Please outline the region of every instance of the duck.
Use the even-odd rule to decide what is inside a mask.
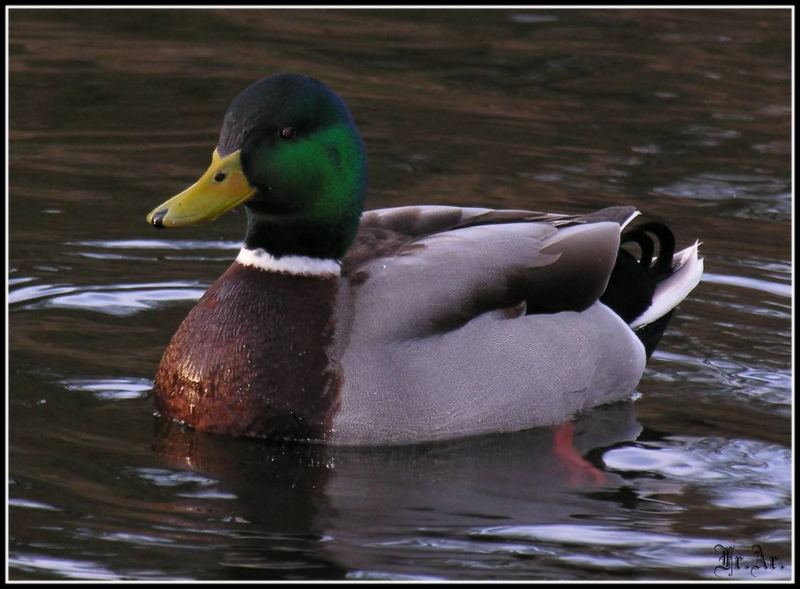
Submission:
[[[676,307],[698,285],[704,269],[698,243],[676,252],[673,232],[661,221],[633,222],[641,214],[635,207],[614,205],[584,215],[434,204],[363,210],[368,164],[364,142],[346,102],[325,84],[306,75],[281,73],[262,78],[236,95],[225,113],[210,165],[195,184],[151,210],[146,219],[154,228],[176,228],[211,221],[242,204],[246,213],[246,231],[240,251],[226,271],[209,287],[175,331],[157,368],[153,388],[157,414],[194,429],[223,435],[353,446],[403,445],[509,432],[564,423],[593,407],[631,398]]]

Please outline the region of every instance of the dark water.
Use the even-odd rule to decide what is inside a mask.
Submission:
[[[790,13],[786,10],[498,10],[402,11],[16,10],[10,12],[9,393],[9,576],[13,579],[666,579],[790,579],[792,496]],[[324,80],[350,102],[370,155],[369,208],[418,203],[508,207],[575,213],[624,202],[671,223],[682,246],[701,238],[705,279],[681,306],[639,386],[638,400],[590,412],[575,423],[575,447],[596,470],[579,469],[560,455],[551,429],[396,449],[330,449],[229,439],[182,430],[155,417],[149,391],[160,354],[182,317],[236,254],[243,231],[243,214],[234,212],[210,225],[157,234],[143,221],[147,211],[194,180],[207,165],[227,101],[250,82],[277,71],[303,72]],[[722,570],[720,544],[742,557],[739,570]]]

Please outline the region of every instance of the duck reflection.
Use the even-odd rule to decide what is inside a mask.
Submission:
[[[636,439],[642,430],[630,401],[599,407],[564,425],[514,433],[430,444],[381,448],[346,448],[309,444],[275,443],[201,433],[157,417],[154,446],[157,458],[170,468],[195,472],[218,481],[218,489],[230,499],[221,501],[195,494],[190,500],[193,512],[203,514],[205,522],[216,522],[215,531],[224,528],[230,541],[220,564],[229,578],[342,578],[350,571],[402,572],[402,563],[419,555],[419,543],[486,537],[491,528],[559,523],[590,513],[593,517],[612,516],[621,506],[617,491],[626,485],[618,475],[602,470],[602,449]]]

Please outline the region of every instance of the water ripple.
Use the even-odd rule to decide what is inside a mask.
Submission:
[[[242,245],[240,241],[180,240],[146,239],[128,239],[126,240],[94,240],[66,242],[65,245],[78,248],[91,248],[98,251],[87,251],[83,250],[68,254],[89,259],[137,261],[155,261],[162,257],[169,259],[208,261],[230,261],[232,256],[216,257],[205,255],[196,255],[196,252],[210,251],[219,252],[237,251]],[[168,252],[182,252],[180,258],[163,254],[157,257],[152,254],[157,251]],[[183,252],[195,254],[188,258]]]
[[[720,203],[720,213],[725,208],[730,209],[733,217],[756,218],[773,218],[788,219],[791,215],[791,207],[792,197],[790,189],[785,180],[766,176],[736,174],[705,173],[683,179],[668,185],[654,188],[653,193],[670,197],[685,198]]]
[[[107,379],[67,379],[60,382],[70,391],[92,392],[98,400],[120,400],[140,398],[145,397],[152,388],[152,380],[137,378],[111,378]]]
[[[792,374],[788,368],[764,367],[754,367],[722,357],[698,357],[657,349],[653,355],[654,359],[675,365],[691,367],[693,371],[691,378],[694,383],[707,382],[712,385],[723,385],[723,394],[729,402],[731,394],[735,395],[751,406],[756,402],[768,405],[778,415],[789,415],[791,411],[792,397]],[[652,366],[649,374],[650,378],[667,382],[681,382],[687,378],[687,373],[676,367],[663,372]]]
[[[698,574],[708,575],[717,562],[717,558],[713,550],[714,540],[685,536],[660,530],[654,531],[637,530],[629,526],[615,527],[604,525],[576,523],[565,524],[541,524],[478,528],[473,529],[470,535],[474,537],[491,538],[501,541],[528,542],[538,547],[545,547],[554,551],[554,555],[562,562],[603,569],[636,569],[647,568],[694,569]]]
[[[635,445],[609,450],[602,457],[608,468],[623,472],[658,474],[665,477],[664,485],[669,486],[669,493],[680,492],[680,488],[691,485],[702,489],[709,503],[719,507],[752,510],[776,509],[791,503],[791,450],[785,447],[751,440],[730,440],[722,438],[699,438],[687,436],[671,436],[655,442],[640,442]],[[665,490],[659,480],[650,478],[653,493],[661,493]]]
[[[129,471],[135,476],[151,484],[161,487],[175,487],[185,485],[198,485],[202,487],[207,487],[218,483],[216,480],[191,471],[176,471],[158,468],[130,468]]]
[[[41,502],[22,498],[9,498],[8,502],[8,506],[20,508],[53,511],[62,511],[58,508]]]
[[[118,316],[128,316],[144,310],[155,309],[169,302],[198,300],[208,287],[196,281],[177,281],[171,282],[94,285],[56,285],[42,284],[23,287],[10,291],[8,300],[10,305],[21,305],[25,309],[58,308],[78,309]]]
[[[192,251],[205,249],[210,250],[237,250],[242,247],[241,241],[182,240],[135,239],[134,239],[128,240],[107,240],[85,241],[66,242],[66,245],[94,247],[104,249],[151,249],[174,250],[188,250]]]
[[[22,554],[18,553],[9,555],[8,564],[33,573],[40,574],[44,573],[55,574],[71,579],[90,580],[122,580],[121,576],[107,568],[94,562],[71,559],[58,558],[35,554]]]
[[[523,539],[531,541],[575,545],[633,547],[645,544],[664,543],[672,541],[669,537],[663,535],[609,527],[605,526],[565,524],[545,524],[525,526],[521,525],[480,528],[475,531],[475,535],[505,539]]]
[[[787,298],[791,298],[792,292],[792,288],[790,284],[782,284],[765,280],[747,277],[717,274],[704,272],[702,280],[706,282],[740,287],[767,293]]]

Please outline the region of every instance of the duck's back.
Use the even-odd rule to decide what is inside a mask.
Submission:
[[[342,376],[341,406],[334,419],[331,442],[346,444],[387,444],[442,439],[559,423],[582,409],[630,396],[643,373],[645,361],[644,347],[615,312],[598,302],[615,262],[619,245],[620,222],[601,220],[558,229],[553,221],[575,219],[557,215],[527,222],[522,212],[453,209],[449,207],[417,207],[404,210],[375,211],[375,218],[366,217],[362,233],[368,234],[372,222],[386,249],[347,264],[339,300],[339,324],[348,326],[346,341],[340,345]],[[435,227],[434,217],[456,229],[425,236],[425,225]],[[622,220],[631,216],[632,210],[622,211]],[[404,243],[401,235],[417,235]],[[607,211],[618,218],[620,211]]]

